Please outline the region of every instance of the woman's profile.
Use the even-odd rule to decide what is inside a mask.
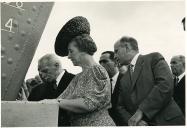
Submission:
[[[96,63],[93,57],[94,54],[97,50],[96,44],[90,35],[90,27],[89,23],[86,18],[79,16],[72,19],[65,24],[59,33],[56,39],[55,46],[55,52],[60,56],[67,56],[72,62],[75,66],[79,66],[82,68],[82,72],[76,75],[67,88],[58,98],[60,108],[68,111],[70,118],[70,122],[71,126],[111,126],[115,125],[112,119],[108,114],[108,108],[110,108],[111,93],[111,89],[108,75],[106,71],[103,67]]]

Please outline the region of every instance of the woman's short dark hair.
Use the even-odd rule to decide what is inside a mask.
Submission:
[[[97,50],[97,47],[94,41],[90,36],[91,35],[86,34],[82,34],[82,35],[77,36],[71,40],[75,42],[77,46],[80,51],[88,53],[89,55],[93,55]]]

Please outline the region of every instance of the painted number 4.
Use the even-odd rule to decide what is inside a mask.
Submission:
[[[9,32],[14,32],[12,31],[13,23],[13,19],[11,18],[6,22],[5,27],[8,28],[9,28]]]

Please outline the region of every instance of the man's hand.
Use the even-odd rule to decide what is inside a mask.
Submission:
[[[148,123],[146,121],[142,120],[140,120],[137,125],[138,126],[148,126]]]
[[[142,111],[138,109],[134,115],[128,120],[128,125],[131,126],[135,126],[139,124],[137,123],[139,123],[143,116],[143,112]]]
[[[18,92],[18,97],[15,99],[18,100],[27,101],[27,97],[25,93],[25,91],[22,86],[21,89],[19,93]]]
[[[29,91],[27,86],[25,82],[23,82],[22,88],[22,92],[23,90],[26,97],[27,99],[29,96]]]

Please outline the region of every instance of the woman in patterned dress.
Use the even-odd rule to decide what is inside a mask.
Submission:
[[[83,35],[76,36],[68,45],[68,57],[72,62],[75,66],[79,66],[82,67],[82,72],[76,75],[75,77],[68,86],[66,90],[58,97],[59,103],[60,108],[65,110],[69,112],[71,126],[111,126],[115,125],[108,113],[108,108],[110,108],[111,93],[110,89],[111,89],[108,75],[105,69],[101,66],[96,63],[92,55],[96,52],[97,48],[94,42],[91,37],[87,34],[81,34]]]

